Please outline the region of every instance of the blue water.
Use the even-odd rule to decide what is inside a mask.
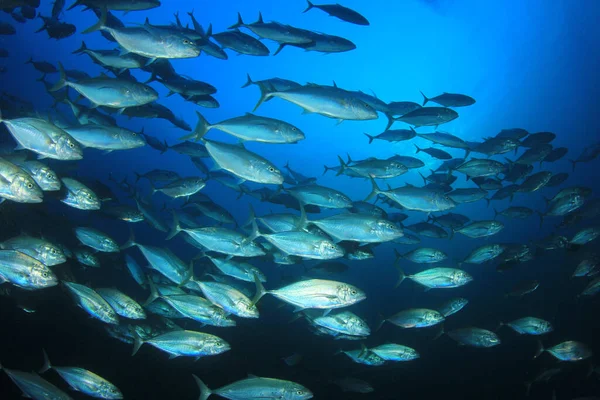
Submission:
[[[172,95],[159,83],[150,84],[161,94],[158,101],[194,127],[198,110],[211,124],[251,111],[260,95],[257,86],[242,88],[248,74],[255,80],[279,77],[302,83],[335,84],[345,89],[375,93],[382,101],[423,101],[419,91],[431,97],[444,92],[468,94],[478,101],[472,106],[457,109],[461,117],[439,128],[468,141],[481,141],[507,128],[523,128],[531,132],[550,131],[557,134],[553,147],[569,147],[567,156],[553,164],[544,164],[542,170],[571,174],[563,186],[585,185],[599,192],[600,160],[578,165],[573,173],[568,159],[575,159],[585,147],[600,140],[600,125],[598,121],[600,72],[600,3],[593,1],[542,0],[493,2],[469,0],[344,1],[344,5],[362,13],[371,22],[369,27],[347,24],[315,9],[303,14],[304,1],[275,2],[266,0],[213,2],[165,0],[159,9],[115,15],[127,25],[142,24],[147,16],[152,24],[168,24],[177,11],[183,23],[189,22],[186,12],[194,9],[196,18],[206,28],[210,22],[217,33],[234,23],[238,11],[247,23],[255,21],[259,12],[267,19],[347,38],[357,45],[356,51],[325,55],[288,47],[275,57],[239,56],[227,49],[228,61],[209,57],[171,61],[177,73],[207,82],[218,88],[219,109],[203,109]],[[263,300],[261,321],[241,322],[237,333],[227,332],[227,340],[242,351],[193,364],[167,360],[160,353],[147,350],[129,359],[129,348],[105,337],[101,329],[61,320],[57,308],[64,307],[78,319],[85,319],[57,289],[52,302],[44,303],[36,314],[29,316],[3,306],[10,324],[1,323],[0,361],[16,369],[36,369],[41,346],[63,358],[60,363],[81,363],[110,377],[131,398],[193,398],[197,395],[190,374],[202,375],[215,387],[244,377],[246,373],[300,380],[320,398],[523,398],[523,382],[554,363],[547,354],[534,362],[535,339],[518,337],[511,330],[501,331],[502,345],[492,350],[462,349],[446,337],[436,340],[386,325],[368,345],[391,340],[416,347],[422,359],[390,368],[369,369],[333,352],[357,347],[359,343],[324,340],[311,335],[302,324],[286,325],[292,315],[288,308],[278,309],[276,301]],[[548,345],[569,339],[584,341],[599,354],[598,299],[585,302],[575,300],[583,285],[569,280],[578,256],[564,250],[543,253],[520,270],[501,274],[489,265],[466,265],[476,282],[450,294],[440,291],[426,292],[408,280],[395,290],[394,248],[404,253],[415,247],[385,244],[375,249],[376,259],[352,263],[342,279],[366,290],[368,300],[352,308],[375,325],[379,314],[387,316],[408,307],[434,307],[452,295],[470,298],[470,304],[451,321],[453,327],[474,325],[494,329],[498,322],[530,314],[548,318],[558,328],[543,342]],[[419,138],[395,144],[375,140],[371,145],[362,133],[379,134],[384,130],[387,119],[342,123],[317,115],[303,115],[299,107],[276,98],[261,105],[256,114],[282,119],[302,129],[307,138],[294,146],[247,143],[246,147],[283,168],[287,161],[294,170],[318,178],[318,184],[340,190],[355,200],[363,200],[372,189],[368,181],[323,172],[323,165],[336,166],[338,155],[350,154],[352,159],[385,158],[398,154],[414,156],[415,146],[429,147],[431,143]],[[37,80],[41,74],[25,63],[30,57],[97,75],[104,71],[84,55],[71,54],[84,40],[89,49],[113,49],[99,33],[84,35],[80,32],[97,21],[95,14],[77,8],[63,13],[61,20],[77,25],[77,34],[59,41],[47,38],[46,32],[35,33],[42,20],[15,23],[8,14],[0,13],[0,20],[17,26],[17,35],[0,36],[0,44],[11,56],[0,61],[8,70],[0,76],[2,90],[32,102],[39,111],[45,111],[53,102]],[[105,154],[90,149],[77,167],[77,175],[107,182],[108,174],[133,182],[135,174],[157,168],[171,169],[186,177],[199,174],[188,158],[172,151],[161,154],[147,146],[139,149]],[[556,231],[568,237],[594,221],[557,231],[560,218],[548,218],[540,230],[536,216],[523,220],[504,220],[506,227],[492,242],[529,244]],[[556,187],[529,194],[517,194],[514,201],[479,202],[458,206],[454,211],[476,220],[493,219],[494,211],[520,204],[543,212],[546,198],[556,194]],[[560,400],[600,393],[599,381],[586,377],[586,365],[553,385],[536,385],[530,398],[550,398],[554,387]],[[243,197],[211,180],[203,192],[230,211],[239,223],[246,221],[250,201],[259,215],[285,210],[279,206]],[[174,145],[186,133],[165,120],[130,119],[118,116],[120,126],[149,134]],[[452,265],[486,242],[458,235],[451,240],[423,238],[420,246],[435,247],[449,254]],[[73,225],[91,223],[123,242],[129,237],[123,223],[93,219],[56,203],[48,206],[49,213],[65,214]],[[370,381],[377,390],[369,395],[343,394],[327,381],[347,374]],[[268,288],[279,287],[284,277],[300,278],[304,267],[258,263],[269,278]],[[525,299],[505,299],[504,294],[515,284],[528,278],[541,281],[540,289]],[[100,281],[137,290],[123,273],[93,271],[85,279]],[[163,244],[163,235],[142,224],[134,228],[139,242]],[[178,237],[167,245],[186,261],[198,253]],[[295,369],[286,367],[279,359],[298,351],[304,352],[306,361]],[[423,182],[415,170],[388,182],[392,187]],[[422,153],[418,155],[426,164],[423,175],[441,163]],[[13,334],[32,336],[11,349],[8,339]],[[181,204],[157,193],[153,199],[158,210],[166,202]],[[227,134],[214,130],[207,137],[233,143]],[[406,226],[426,219],[423,213],[410,213]],[[42,15],[50,15],[51,3],[45,0],[38,10]],[[460,175],[454,187],[476,187]],[[407,273],[420,272],[421,265],[404,263]],[[150,74],[133,70],[133,75],[144,82]],[[465,151],[444,148],[455,157],[462,157]],[[122,202],[132,202],[112,185]],[[277,47],[273,42],[263,41],[273,53]],[[116,366],[106,355],[106,351],[120,361]],[[64,115],[70,115],[70,108],[59,106]],[[3,376],[1,392],[10,382]],[[432,128],[420,128],[419,133],[433,132]],[[394,128],[408,127],[398,121]],[[12,386],[10,395],[20,396]]]

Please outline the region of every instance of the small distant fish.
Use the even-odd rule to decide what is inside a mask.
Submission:
[[[472,105],[476,102],[472,97],[462,94],[444,93],[440,95],[430,98],[426,96],[421,92],[424,99],[422,106],[424,106],[430,101],[437,103],[445,107],[462,107]]]
[[[200,395],[199,400],[206,400],[213,394],[223,397],[240,400],[263,399],[276,399],[299,400],[311,399],[313,395],[311,391],[303,386],[297,383],[289,381],[271,378],[253,376],[237,381],[217,389],[211,389],[199,378],[195,374],[193,376],[200,390]]]
[[[540,283],[536,280],[530,281],[524,281],[514,286],[512,290],[506,296],[514,296],[521,297],[527,294],[534,292],[539,287]]]
[[[357,12],[353,10],[343,6],[339,4],[315,5],[311,1],[307,0],[307,8],[303,11],[304,13],[308,11],[313,8],[316,8],[321,10],[332,16],[344,21],[359,25],[369,25],[369,21],[363,16]]]
[[[438,308],[438,310],[443,316],[447,318],[447,317],[456,313],[464,308],[469,302],[466,298],[454,298],[447,301]]]
[[[516,332],[520,334],[537,335],[541,335],[546,334],[553,331],[553,327],[551,323],[542,319],[537,318],[533,317],[525,317],[510,322],[504,323],[499,324],[501,325],[505,325],[509,327]]]
[[[498,336],[493,332],[479,328],[470,327],[468,328],[462,328],[447,332],[448,336],[449,336],[460,344],[469,346],[483,348],[498,346],[501,342]]]
[[[384,320],[402,328],[424,328],[433,326],[441,323],[445,320],[444,316],[435,310],[420,308],[414,308],[401,311]]]
[[[538,348],[535,355],[535,359],[544,352],[549,352],[552,356],[561,361],[569,361],[571,362],[584,360],[592,356],[592,351],[588,346],[580,342],[574,341],[566,341],[545,350],[541,342],[538,342]]]
[[[344,392],[362,393],[364,394],[368,393],[372,393],[375,389],[367,382],[363,380],[357,378],[345,377],[347,378],[342,378],[334,380],[333,383],[336,385]]]
[[[292,354],[292,355],[282,358],[286,365],[291,366],[295,366],[299,364],[302,360],[304,355],[297,353]]]

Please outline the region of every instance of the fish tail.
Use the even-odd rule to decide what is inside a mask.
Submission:
[[[486,197],[484,199],[486,200],[487,206],[488,207],[489,207],[491,203],[491,199],[490,199]]]
[[[270,95],[272,91],[272,88],[268,88],[266,84],[259,84],[260,96],[258,101],[253,110],[254,113],[257,110],[260,105],[266,101],[270,100]]]
[[[31,56],[28,61],[25,62],[25,64],[33,64],[33,59]]]
[[[397,283],[396,283],[394,288],[398,288],[402,282],[406,279],[406,276],[403,270],[399,264],[398,259],[397,259],[394,265],[395,268],[397,269],[399,276]]]
[[[384,316],[379,312],[378,313],[378,320],[375,326],[375,332],[380,330],[386,320]]]
[[[529,397],[532,384],[532,382],[530,381],[528,381],[524,383],[526,388],[526,397]]]
[[[314,7],[314,4],[309,0],[307,0],[307,8],[302,12],[305,13]]]
[[[347,153],[347,159],[346,164],[348,164],[348,165],[354,162],[351,158],[349,153]]]
[[[575,160],[569,159],[569,162],[573,163],[572,164],[572,172],[576,171],[575,170],[576,165],[577,161]]]
[[[283,49],[285,47],[289,44],[287,43],[280,43],[277,49],[273,54],[273,56],[275,56],[280,53]]]
[[[66,9],[67,11],[72,9],[77,6],[82,4],[83,0],[76,0],[73,4]]]
[[[367,136],[369,140],[369,144],[371,144],[373,142],[374,138],[374,136],[372,136],[366,133],[363,134]]]
[[[238,12],[237,15],[237,22],[229,27],[228,29],[235,29],[241,27],[245,25],[242,19],[240,12]]]
[[[300,213],[300,217],[297,228],[300,230],[304,229],[308,224],[309,222],[307,219],[307,217],[304,205],[305,204],[300,201],[299,200]]]
[[[150,290],[150,294],[149,296],[143,304],[143,306],[146,306],[151,303],[157,299],[161,297],[157,290],[156,286],[152,280],[150,276],[147,276],[147,280],[149,285]]]
[[[84,30],[82,33],[85,34],[101,30],[102,29],[106,26],[107,15],[107,11],[106,7],[102,7],[100,11],[101,11],[101,14],[97,23]]]
[[[142,177],[143,179],[143,176],[137,172],[134,171],[134,173],[136,176],[136,178],[135,183],[137,183]]]
[[[423,106],[425,106],[430,99],[426,97],[422,91],[419,92],[422,94],[422,95],[424,99],[422,105]]]
[[[534,354],[534,359],[539,357],[545,350],[542,343],[538,339],[537,343],[537,347],[535,355]]]
[[[134,356],[138,351],[143,344],[144,342],[137,334],[133,334],[135,335],[134,342],[134,344],[132,352],[132,356]]]
[[[325,165],[324,166],[324,170],[323,175],[324,175],[328,172],[326,171],[332,170],[335,168],[333,167],[329,167]]]
[[[249,203],[249,214],[248,218],[244,224],[243,223],[242,227],[245,227],[252,224],[253,221],[255,221],[256,217],[254,209],[252,205],[252,204]],[[251,233],[250,238],[252,235]]]
[[[369,201],[370,200],[382,192],[378,186],[377,185],[375,181],[372,177],[368,178],[370,179],[372,186],[372,190],[370,194],[365,198],[365,201]]]
[[[51,369],[52,367],[48,356],[45,350],[46,349],[42,349],[44,358],[44,363],[41,369],[38,371],[40,374],[45,372]]]
[[[256,292],[251,304],[254,305],[265,295],[269,292],[265,290],[265,289],[255,272],[254,275],[254,280],[256,287]]]
[[[494,220],[498,217],[499,213],[494,207],[493,211],[494,209]],[[489,207],[489,204],[488,205]]]
[[[504,322],[500,321],[499,322],[495,329],[494,328],[494,332],[496,332],[500,330],[500,328],[501,328],[505,325],[507,325]]]
[[[418,174],[420,175],[424,182],[424,185],[427,185],[427,180],[425,176],[424,178],[424,176],[419,170]]]
[[[386,116],[388,120],[385,130],[386,131],[390,129],[393,124],[396,120],[392,114],[390,113],[385,113]]]
[[[440,327],[438,331],[434,337],[433,340],[437,340],[437,339],[445,334],[445,326],[443,322],[439,324],[439,328]]]
[[[197,142],[203,138],[210,128],[210,125],[206,119],[197,111],[196,112],[198,117],[198,121],[193,131],[189,134],[183,136],[178,139],[182,140],[195,139]]]
[[[197,384],[199,388],[200,392],[199,400],[206,400],[213,393],[205,383],[199,378],[196,375],[192,374],[193,377]]]
[[[72,54],[80,54],[87,50],[87,45],[86,47],[85,41],[82,41],[80,48],[72,52]]]
[[[135,238],[133,229],[130,226],[129,228],[129,237],[126,243],[121,246],[120,245],[120,250],[123,250],[132,247],[136,246],[138,244],[135,242]]]
[[[60,77],[58,81],[54,86],[47,90],[50,92],[55,92],[68,85],[68,83],[66,79],[66,74],[63,66],[61,62],[58,62]]]
[[[243,88],[244,88],[256,83],[251,79],[249,73],[247,73],[247,80],[245,84],[240,87]]]
[[[346,165],[341,157],[338,154],[338,159],[340,163],[340,168],[336,174],[336,176],[338,176],[344,173],[344,172]]]
[[[421,151],[423,150],[421,149],[415,144],[414,145],[416,148],[416,154],[417,154]]]
[[[166,238],[166,240],[169,240],[176,236],[178,233],[182,231],[178,218],[176,214],[172,209],[171,211],[173,218],[173,224]]]

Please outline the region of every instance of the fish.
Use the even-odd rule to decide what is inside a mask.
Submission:
[[[353,24],[366,26],[370,25],[368,20],[363,16],[357,12],[349,8],[343,6],[339,4],[335,4],[315,5],[311,1],[307,0],[307,8],[302,12],[305,13],[314,8],[321,10],[325,12],[331,16],[339,19]]]
[[[494,219],[499,215],[501,215],[508,218],[525,219],[532,215],[534,212],[533,210],[527,207],[519,206],[511,206],[504,210],[499,212],[494,208]]]
[[[422,92],[420,92],[424,99],[422,105],[423,107],[430,101],[441,105],[445,107],[463,107],[473,105],[476,101],[472,97],[462,94],[444,93],[435,97],[429,98]]]
[[[588,243],[594,240],[600,236],[600,226],[593,226],[588,228],[583,229],[577,232],[569,242],[569,244],[574,245],[583,245]]]
[[[105,252],[120,252],[119,247],[117,243],[110,237],[104,233],[100,231],[93,228],[85,227],[79,227],[74,229],[75,235],[80,242],[84,245],[92,248],[98,251]]]
[[[477,221],[453,231],[455,233],[460,233],[468,237],[473,238],[489,237],[497,234],[504,229],[505,225],[499,221],[491,220],[485,221]]]
[[[25,149],[30,150],[38,154],[38,158],[49,158],[61,160],[81,160],[83,157],[83,152],[78,142],[69,134],[51,123],[41,119],[35,118],[20,118],[8,120],[4,119],[0,115],[0,122],[3,122],[11,134],[18,144],[17,149]]]
[[[458,137],[448,133],[444,132],[435,132],[433,133],[421,134],[417,134],[419,137],[441,145],[447,147],[465,150],[465,157],[468,157],[471,151],[469,144],[464,141]]]
[[[525,317],[506,323],[500,323],[500,326],[506,325],[516,332],[520,334],[537,335],[541,335],[549,333],[553,331],[553,327],[551,323],[545,320],[534,317]]]
[[[134,82],[117,78],[110,78],[106,76],[82,80],[75,82],[68,81],[62,63],[59,62],[60,80],[49,90],[56,91],[64,87],[68,87],[72,88],[86,98],[93,104],[97,106],[103,106],[122,110],[128,107],[132,107],[141,106],[152,102],[158,99],[158,93],[152,87],[138,82]]]
[[[394,250],[396,257],[397,262],[401,259],[407,259],[415,263],[422,264],[432,263],[436,263],[447,259],[447,254],[437,249],[431,248],[422,247],[411,251],[404,254],[400,254],[395,248]]]
[[[527,147],[530,148],[545,144],[552,142],[556,138],[556,134],[549,132],[539,132],[537,133],[531,133],[521,142],[523,147]]]
[[[574,160],[569,160],[572,165],[572,171],[574,171],[577,163],[590,162],[597,158],[600,154],[600,142],[590,145],[585,147],[580,155]]]
[[[271,22],[265,23],[260,12],[257,21],[249,24],[244,22],[240,13],[238,11],[238,18],[236,23],[229,27],[229,29],[236,29],[242,27],[247,28],[255,34],[263,39],[267,39],[282,43],[293,43],[302,44],[312,42],[310,35],[306,30],[283,24],[276,22]]]
[[[333,383],[337,386],[344,392],[348,392],[361,393],[365,394],[374,392],[375,389],[367,382],[358,378],[354,378],[346,377],[347,378],[342,378],[334,380]]]
[[[152,186],[152,194],[160,192],[172,198],[178,198],[183,197],[188,198],[201,190],[206,186],[206,182],[204,179],[197,177],[186,177],[188,178],[183,178],[172,181],[163,186],[158,188]]]
[[[380,366],[385,364],[385,360],[376,354],[363,347],[359,349],[355,350],[347,351],[339,351],[349,357],[353,362],[369,366]]]
[[[64,129],[70,135],[80,144],[85,147],[93,148],[108,151],[133,149],[145,146],[146,142],[141,134],[122,128],[93,124],[89,124],[71,128]]]
[[[297,383],[273,378],[259,377],[252,375],[247,378],[237,381],[217,389],[211,389],[199,378],[192,374],[200,390],[200,395],[199,400],[207,400],[212,394],[231,399],[249,400],[252,399],[278,399],[301,400],[313,398],[313,393],[305,387]]]
[[[351,165],[346,165],[339,155],[338,159],[340,163],[340,168],[336,175],[340,175],[349,170],[356,173],[358,176],[377,179],[388,179],[398,177],[408,172],[408,168],[400,163],[393,160],[380,160],[374,159],[357,162]]]
[[[197,113],[199,120],[195,133],[200,137],[204,136],[209,129],[216,129],[225,132],[243,141],[253,141],[265,143],[297,143],[305,138],[304,133],[294,126],[283,121],[271,118],[263,117],[248,113],[243,116],[233,118],[210,125],[200,113]]]
[[[352,202],[350,198],[342,192],[326,187],[314,184],[310,184],[308,185],[303,185],[294,187],[286,190],[286,191],[303,204],[314,205],[326,208],[348,208],[352,207]]]
[[[356,241],[362,243],[379,243],[394,240],[404,235],[402,229],[387,220],[364,214],[344,213],[346,214],[339,214],[317,220],[307,222],[318,227],[333,238],[342,241]]]
[[[62,264],[68,260],[62,249],[58,246],[44,239],[22,234],[0,243],[0,249],[7,250],[16,250],[39,261],[49,267]]]
[[[463,286],[472,281],[473,277],[465,271],[453,268],[446,268],[440,267],[428,269],[412,275],[405,275],[403,270],[397,266],[399,274],[399,279],[396,288],[406,279],[409,279],[429,289],[438,288],[454,288]]]
[[[421,107],[423,108],[418,108],[399,117],[395,117],[394,120],[404,122],[415,127],[428,126],[432,126],[436,127],[442,124],[447,123],[459,117],[457,112],[451,109],[443,107]]]
[[[499,174],[504,173],[507,167],[503,164],[497,161],[489,159],[481,159],[471,158],[470,160],[461,165],[456,168],[456,171],[463,173],[467,176],[467,180],[473,177],[496,176]]]
[[[378,356],[387,361],[399,361],[404,362],[414,360],[420,358],[420,354],[414,349],[407,346],[392,343],[388,343],[369,348],[369,351],[373,352]]]
[[[494,347],[502,343],[501,342],[500,338],[493,332],[484,329],[472,327],[464,328],[457,329],[447,332],[448,336],[449,336],[460,344],[480,348],[485,348]]]
[[[448,193],[447,196],[456,203],[459,204],[475,202],[483,199],[487,199],[488,191],[481,188],[461,188],[455,189]]]
[[[426,188],[421,188],[406,184],[405,186],[384,191],[379,188],[374,180],[371,178],[372,187],[372,191],[365,200],[365,202],[380,194],[399,204],[404,208],[408,210],[427,212],[445,211],[454,208],[457,204],[445,194],[438,190],[434,190]]]
[[[117,387],[105,379],[90,371],[79,367],[61,367],[52,365],[45,351],[44,352],[44,364],[39,373],[43,373],[51,369],[57,372],[67,383],[72,389],[97,398],[108,399],[123,399],[123,395]]]
[[[592,356],[592,351],[588,346],[580,342],[574,341],[566,341],[549,348],[544,348],[541,342],[538,342],[538,348],[534,358],[539,357],[544,352],[548,352],[555,358],[561,361],[565,361],[572,362],[584,360]]]
[[[95,290],[115,311],[118,315],[126,318],[135,320],[146,319],[146,315],[141,305],[128,296],[116,289],[110,288],[99,288]]]
[[[405,228],[414,232],[422,236],[433,238],[448,238],[448,232],[442,228],[436,225],[432,224],[428,222],[422,222],[407,226]]]
[[[259,318],[259,312],[255,305],[255,302],[250,299],[240,291],[226,284],[217,282],[212,282],[192,281],[192,283],[198,287],[209,301],[215,305],[223,309],[226,313],[235,315],[244,318]]]
[[[402,328],[424,328],[434,326],[441,323],[446,319],[438,311],[424,308],[413,308],[401,311],[384,320],[384,322],[389,322]]]
[[[247,282],[254,282],[254,276],[256,275],[261,282],[266,282],[266,277],[259,269],[246,262],[242,262],[224,258],[217,258],[208,256],[212,263],[225,275]]]
[[[472,251],[465,259],[462,263],[480,264],[491,261],[501,255],[505,250],[506,246],[502,244],[492,244],[481,246]]]
[[[172,295],[164,295],[159,297],[184,316],[198,322],[204,324],[222,327],[230,327],[236,325],[236,321],[230,318],[225,310],[213,304],[209,301],[199,296],[184,294],[176,294]]]
[[[363,337],[369,336],[371,332],[365,321],[352,312],[346,311],[340,311],[342,312],[332,313],[314,318],[312,322],[316,325],[335,332],[339,334]]]
[[[148,58],[152,60],[157,59],[193,58],[199,56],[200,50],[194,41],[179,31],[167,28],[155,27],[146,22],[143,26],[129,27],[120,27],[107,25],[107,13],[106,8],[100,7],[101,11],[98,22],[92,26],[83,31],[84,34],[99,31],[104,31],[110,34],[119,45],[128,51]]]
[[[600,292],[600,277],[591,281],[583,290],[580,295],[581,296],[594,296]]]
[[[255,276],[255,281],[257,288],[257,292],[252,302],[256,304],[264,295],[269,294],[287,303],[295,306],[298,310],[311,309],[324,309],[326,310],[346,307],[364,300],[367,296],[362,290],[352,285],[345,283],[336,281],[316,279],[310,279],[296,282],[279,289],[271,290],[265,290],[260,281]]]
[[[525,295],[533,292],[539,288],[540,283],[536,280],[530,280],[532,281],[526,280],[528,281],[523,281],[513,287],[511,291],[506,296],[514,296],[521,297]]]
[[[61,189],[62,185],[57,173],[52,170],[51,168],[41,162],[33,160],[26,161],[12,160],[13,163],[29,174],[43,191],[57,191]]]
[[[548,183],[551,178],[553,174],[548,171],[541,171],[528,176],[515,192],[530,193],[538,190],[544,187]]]
[[[347,120],[368,120],[377,119],[378,115],[374,108],[361,99],[351,93],[336,86],[332,87],[315,85],[307,85],[278,92],[274,91],[263,94],[266,99],[277,97],[297,105],[303,108],[305,113],[316,113],[331,118],[336,119],[340,122]]]
[[[398,129],[394,130],[387,130],[380,134],[375,136],[370,135],[366,133],[363,134],[369,139],[369,144],[371,144],[375,139],[390,142],[392,143],[397,142],[409,140],[416,137],[417,133],[412,129],[407,130],[405,129]]]
[[[119,324],[119,319],[117,314],[111,306],[96,292],[92,289],[84,285],[72,282],[62,281],[63,285],[69,292],[73,298],[83,310],[87,312],[90,316],[108,324]]]
[[[46,265],[34,258],[24,253],[14,250],[0,250],[0,283],[7,282],[25,290],[37,290],[52,287],[58,285],[58,280],[55,274]]]
[[[440,149],[434,148],[427,148],[423,149],[419,148],[415,143],[416,151],[417,152],[415,153],[424,152],[437,159],[444,160],[448,160],[453,158],[450,154]]]
[[[231,30],[208,35],[213,38],[224,48],[228,48],[240,54],[256,56],[268,56],[270,53],[269,49],[261,42],[257,39],[238,30]]]
[[[37,400],[49,399],[58,400],[71,400],[70,396],[49,382],[40,377],[38,374],[25,372],[9,369],[2,367],[2,369],[9,377],[21,390],[24,396]]]
[[[230,345],[225,341],[217,336],[205,333],[187,330],[178,330],[169,332],[147,339],[141,339],[138,335],[135,339],[132,355],[135,355],[141,346],[146,343],[169,354],[170,359],[181,356],[194,357],[196,360],[202,357],[222,354],[230,349]]]

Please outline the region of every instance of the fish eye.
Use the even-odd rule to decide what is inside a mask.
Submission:
[[[32,189],[33,187],[34,186],[30,183],[28,183],[27,186],[27,188]]]
[[[295,127],[290,128],[293,130],[291,131],[295,131],[298,129]]]
[[[269,172],[275,172],[275,169],[272,167],[270,167],[268,168]]]
[[[356,295],[357,293],[358,292],[354,289],[353,289],[349,292],[353,295]]]
[[[301,390],[299,390],[295,393],[297,393],[297,395],[302,395],[305,393]]]
[[[70,148],[74,148],[75,147],[73,143],[71,142],[69,142],[68,145]]]
[[[43,272],[42,275],[42,277],[46,278],[50,275],[46,272]]]
[[[191,44],[191,41],[190,41],[186,39],[184,39],[183,42],[185,44]]]

